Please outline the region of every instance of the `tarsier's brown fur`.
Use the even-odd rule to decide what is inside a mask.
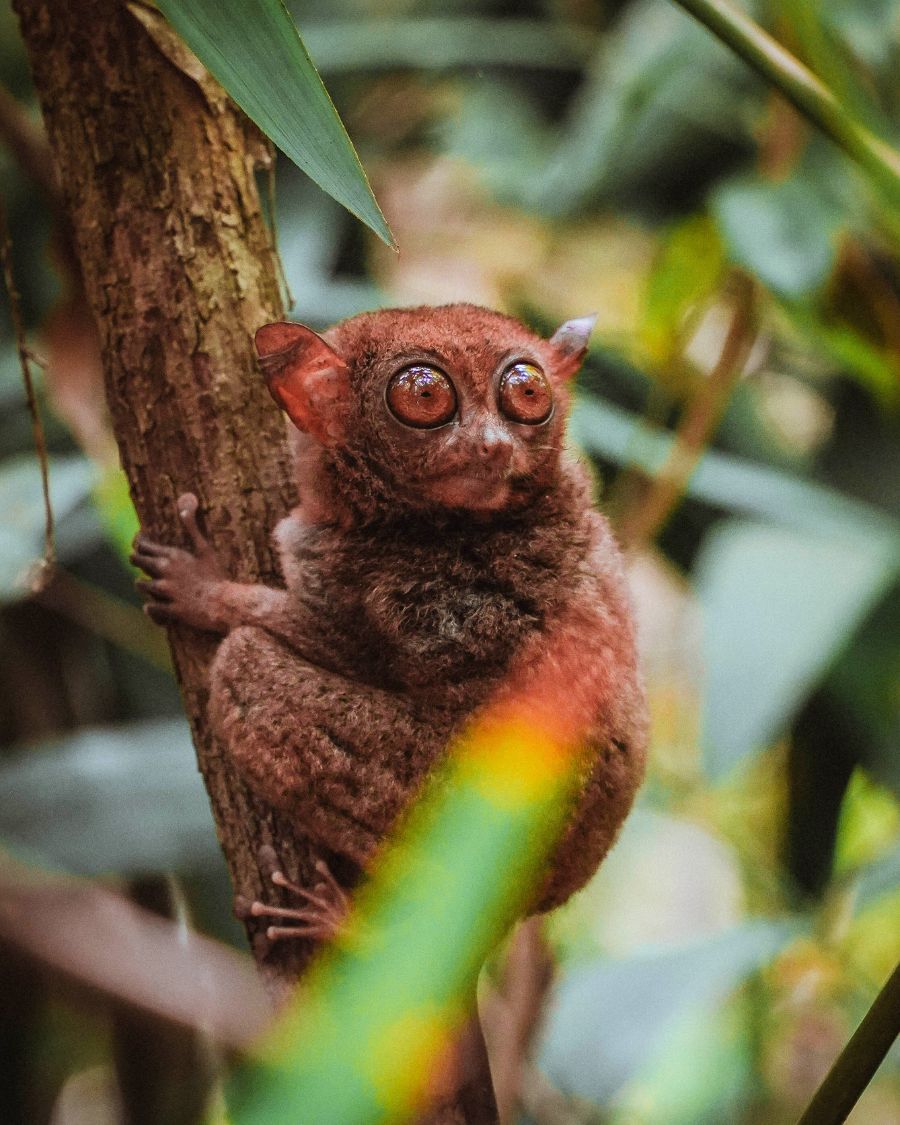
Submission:
[[[592,506],[590,478],[564,446],[567,382],[581,361],[589,327],[574,321],[545,341],[508,316],[466,304],[368,313],[342,322],[320,337],[299,325],[269,325],[257,335],[262,365],[272,392],[299,427],[294,434],[300,504],[275,530],[286,590],[228,582],[193,522],[194,498],[183,499],[183,517],[194,535],[193,554],[138,539],[135,558],[151,575],[149,612],[158,620],[178,620],[225,634],[211,671],[211,714],[215,728],[248,782],[266,801],[290,813],[323,853],[365,868],[459,730],[488,702],[512,691],[540,693],[544,677],[572,676],[572,706],[588,749],[578,801],[533,905],[537,911],[557,907],[588,880],[611,845],[643,774],[646,721],[621,560],[606,520]],[[440,369],[455,386],[459,409],[450,423],[431,429],[412,428],[395,417],[385,400],[386,388],[394,372],[417,363]],[[553,414],[538,426],[512,421],[497,409],[498,382],[511,363],[526,361],[543,371],[553,391]]]

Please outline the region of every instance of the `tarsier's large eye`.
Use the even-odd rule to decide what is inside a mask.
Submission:
[[[533,425],[542,423],[550,417],[553,406],[552,390],[549,383],[542,371],[534,365],[526,362],[518,362],[506,370],[502,376],[499,388],[499,404],[502,411],[507,417],[516,422]]]
[[[446,424],[454,417],[457,407],[456,392],[449,378],[437,368],[422,364],[416,364],[398,371],[391,379],[387,387],[386,398],[390,409],[397,419],[407,425],[419,428],[433,428]]]

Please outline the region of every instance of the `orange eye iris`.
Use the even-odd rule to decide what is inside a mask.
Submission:
[[[436,368],[424,365],[413,365],[396,373],[389,383],[386,396],[389,407],[397,419],[407,425],[419,428],[434,428],[449,422],[456,413],[457,401],[453,385],[445,374]]]
[[[553,405],[552,391],[548,381],[541,370],[532,364],[521,362],[513,365],[503,374],[499,389],[499,402],[501,410],[507,417],[516,422],[533,425],[542,423],[550,417]]]

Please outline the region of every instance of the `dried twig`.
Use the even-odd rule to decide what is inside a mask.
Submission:
[[[27,341],[21,309],[21,298],[15,283],[12,267],[12,247],[5,207],[0,199],[0,266],[9,300],[10,314],[20,361],[28,408],[31,417],[33,438],[40,470],[45,513],[45,547],[41,570],[34,583],[35,592],[44,586],[55,559],[55,543],[54,522],[49,490],[48,460],[45,434],[36,399],[30,364],[31,352]]]
[[[734,311],[719,358],[703,385],[688,405],[676,433],[675,441],[667,461],[645,489],[641,489],[620,520],[618,530],[623,542],[632,547],[643,545],[655,537],[672,514],[721,418],[735,384],[742,370],[753,342],[754,283],[743,274],[735,274],[733,295]]]

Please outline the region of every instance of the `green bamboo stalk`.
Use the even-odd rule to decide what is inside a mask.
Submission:
[[[900,1031],[900,965],[898,965],[878,995],[861,1023],[835,1062],[797,1125],[841,1125],[845,1120],[874,1075]]]
[[[900,204],[900,153],[857,121],[844,107],[829,87],[801,62],[729,0],[673,0],[705,26],[778,90],[806,117],[841,147],[896,204]]]

